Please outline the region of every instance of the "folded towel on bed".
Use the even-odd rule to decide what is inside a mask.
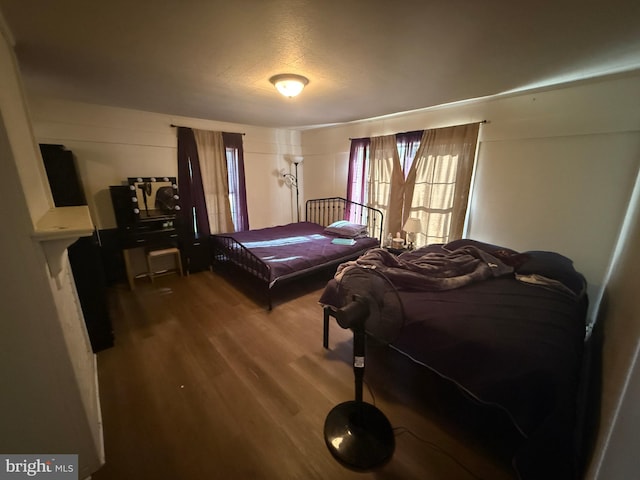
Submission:
[[[350,238],[335,238],[330,242],[333,244],[344,245],[348,245],[350,246],[355,244],[357,240]]]

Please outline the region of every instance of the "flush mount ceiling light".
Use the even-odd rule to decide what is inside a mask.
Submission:
[[[270,78],[269,80],[281,94],[289,98],[297,96],[309,82],[307,78],[303,76],[295,74],[279,74]]]

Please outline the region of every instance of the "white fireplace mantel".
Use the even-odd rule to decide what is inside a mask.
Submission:
[[[40,242],[44,251],[51,276],[57,281],[62,268],[62,262],[64,251],[80,237],[90,236],[94,231],[94,226],[87,206],[71,206],[69,207],[58,207],[52,208],[39,219],[32,235],[34,239]]]

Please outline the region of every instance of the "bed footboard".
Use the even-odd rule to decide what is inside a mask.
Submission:
[[[269,309],[271,309],[271,299],[269,294],[271,277],[271,269],[269,265],[264,262],[243,245],[230,236],[222,235],[211,235],[211,241],[214,263],[219,263],[228,262],[250,274],[265,284],[269,305]]]
[[[241,267],[262,281],[269,283],[271,278],[269,266],[240,243],[230,236],[218,235],[211,236],[215,261],[227,261]]]
[[[383,214],[380,210],[340,197],[330,197],[332,198],[311,199],[306,202],[306,220],[323,226],[327,226],[336,221],[343,220],[347,220],[351,222],[367,226],[369,236],[373,238],[377,238],[382,245]]]

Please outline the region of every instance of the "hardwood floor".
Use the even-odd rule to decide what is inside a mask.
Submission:
[[[332,322],[330,332],[330,350],[322,349],[322,313],[317,301],[328,277],[314,277],[288,285],[274,296],[274,310],[267,311],[263,302],[250,299],[244,289],[210,271],[185,277],[169,276],[158,278],[153,285],[140,280],[134,293],[124,285],[110,288],[110,304],[117,345],[98,354],[99,379],[105,438],[106,464],[92,476],[94,480],[127,479],[388,479],[507,480],[516,478],[510,467],[510,451],[514,443],[503,417],[487,414],[437,378],[413,367],[405,358],[383,347],[369,345],[364,399],[379,406],[396,429],[396,452],[389,463],[376,472],[356,473],[344,468],[333,459],[323,441],[324,418],[334,405],[354,398],[351,362],[351,333]],[[480,433],[489,425],[490,433]]]

